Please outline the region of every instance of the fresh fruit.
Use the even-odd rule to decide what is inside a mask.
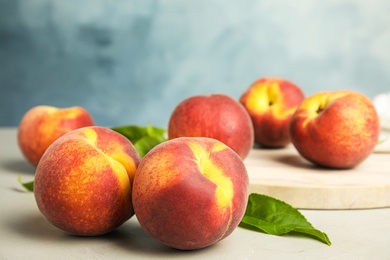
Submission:
[[[179,103],[171,114],[168,127],[168,139],[183,137],[207,137],[216,139],[222,142],[231,148],[244,159],[252,148],[254,143],[254,135],[252,122],[248,114],[242,105],[237,101],[227,95],[221,94],[212,94],[208,95],[202,95],[192,96]]]
[[[55,226],[62,230],[75,235],[90,236],[105,234],[115,229],[131,217],[134,213],[131,198],[131,189],[136,169],[140,161],[140,157],[131,142],[121,134],[104,127],[93,126],[74,130],[58,138],[45,152],[36,169],[34,185],[34,193],[37,205],[42,214]]]
[[[290,129],[290,133],[292,142],[299,153],[305,158],[313,163],[322,166],[334,168],[351,168],[356,166],[371,154],[377,142],[380,131],[379,119],[374,106],[370,99],[360,93],[352,91],[346,90],[344,91],[338,91],[320,92],[313,95],[304,100],[298,108],[292,118]]]
[[[18,145],[24,156],[31,165],[36,166],[46,149],[57,139],[64,134],[78,128],[95,125],[92,117],[88,111],[81,107],[58,108],[51,106],[35,106],[25,113],[19,124],[17,136]]]
[[[135,213],[142,228],[155,239],[171,247],[184,250],[192,250],[209,246],[225,238],[233,232],[241,220],[245,211],[248,197],[248,175],[242,160],[235,152],[226,145],[216,139],[201,137],[181,137],[164,142],[154,147],[142,160],[135,174],[132,197]]]
[[[297,107],[305,98],[304,94],[300,87],[289,81],[279,78],[261,78],[256,81],[244,92],[240,98],[240,101],[248,112],[252,120],[255,134],[255,142],[261,146],[270,147],[284,147],[290,143],[289,128],[291,118]]]

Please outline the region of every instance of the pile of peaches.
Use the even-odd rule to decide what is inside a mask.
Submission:
[[[67,233],[83,236],[95,236],[107,233],[117,228],[135,215],[144,231],[157,240],[171,247],[184,250],[203,248],[218,242],[231,234],[241,221],[247,205],[249,180],[244,161],[253,147],[283,148],[291,143],[304,158],[320,167],[339,168],[352,168],[359,164],[371,154],[378,140],[380,129],[378,115],[370,99],[360,93],[348,90],[329,92],[320,92],[306,98],[301,88],[288,80],[277,78],[262,78],[251,84],[238,100],[223,94],[191,96],[178,104],[170,116],[168,127],[168,140],[156,145],[142,159],[131,141],[119,133],[106,127],[96,125],[90,113],[81,107],[61,108],[45,106],[37,106],[26,112],[18,127],[18,144],[24,156],[36,169],[34,184],[34,194],[39,210],[50,223]]]

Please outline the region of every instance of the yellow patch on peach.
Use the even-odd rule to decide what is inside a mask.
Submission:
[[[118,150],[119,150],[117,154],[107,154],[100,150],[97,146],[98,134],[92,128],[86,128],[88,129],[83,129],[82,133],[84,134],[84,140],[102,154],[108,160],[110,164],[113,169],[113,171],[118,178],[123,189],[127,188],[128,185],[123,185],[129,183],[129,179],[134,176],[129,176],[130,174],[134,175],[136,168],[134,162],[130,156],[124,155],[122,148],[118,143]],[[92,171],[90,169],[86,171]],[[94,164],[99,163],[95,162]]]
[[[216,193],[217,203],[218,207],[223,208],[230,208],[231,211],[233,196],[234,198],[234,189],[233,184],[230,178],[225,175],[221,169],[216,166],[210,158],[210,153],[202,146],[197,142],[188,142],[188,144],[193,153],[196,158],[195,160],[198,164],[201,172],[212,181],[217,184]],[[212,147],[212,151],[221,151],[228,148],[222,144],[217,144]]]
[[[129,190],[132,188],[129,185],[129,179],[128,172],[125,167],[122,163],[108,156],[106,156],[110,163],[110,165],[113,170],[113,172],[118,179],[118,183],[121,187],[120,190]]]
[[[222,143],[215,143],[212,148],[212,153],[217,152],[223,151],[223,150],[227,149],[226,145]]]
[[[55,112],[59,110],[59,108],[51,106],[38,106],[38,109],[50,114]]]
[[[86,142],[90,144],[94,147],[97,148],[97,140],[98,136],[96,132],[92,129],[90,128],[86,128],[88,129],[83,129],[83,131],[82,132],[84,136],[83,137]]]
[[[271,79],[260,82],[253,86],[250,92],[247,96],[246,104],[247,110],[252,112],[255,114],[261,114],[270,109],[271,106],[272,115],[276,118],[283,119],[290,115],[297,107],[293,107],[289,109],[284,109],[285,104],[283,98],[279,85],[280,79],[274,78],[276,79]]]
[[[80,111],[76,110],[75,107],[71,107],[69,108],[63,109],[64,118],[71,119],[77,118],[80,114]]]
[[[98,147],[98,134],[92,129],[84,129],[83,133],[84,135],[84,139],[102,153],[107,155],[118,162],[124,167],[127,172],[131,182],[132,183],[137,166],[135,162],[131,156],[126,153],[121,145],[119,144],[114,143],[110,143],[110,145],[109,149],[104,152]]]
[[[262,84],[255,85],[250,91],[251,92],[248,96],[248,98],[246,102],[247,107],[252,111],[256,113],[260,113],[267,110],[269,108],[269,104],[275,102],[275,99],[277,95],[277,92],[278,86],[276,82],[271,82],[267,81]]]
[[[319,107],[317,99],[320,99],[320,97],[309,97],[302,103],[300,107],[299,106],[296,113],[301,115],[304,116],[306,115],[308,117],[304,120],[303,125],[305,128],[309,122],[314,118],[318,116],[318,111]]]
[[[51,114],[55,113],[60,112],[62,120],[63,119],[73,119],[77,118],[80,114],[80,111],[75,109],[78,107],[70,107],[61,109],[57,107],[51,106],[40,106],[40,109],[44,110],[46,113]]]
[[[120,156],[122,155],[116,154],[110,154],[111,158],[115,160],[121,164],[127,172],[128,174],[128,178],[129,178],[131,183],[133,182],[135,173],[137,167],[135,163],[131,157],[126,155]]]
[[[47,106],[43,106],[38,109],[41,109],[48,115],[42,119],[46,121],[46,123],[42,125],[40,131],[45,134],[55,132],[58,125],[59,121],[64,120],[64,121],[68,120],[72,120],[76,118],[81,114],[79,110],[76,110],[76,107],[72,107],[63,109],[60,109],[56,107]],[[64,129],[68,129],[65,131],[69,131],[72,130],[71,128],[63,126]],[[51,115],[54,114],[57,113],[57,115]]]
[[[331,104],[332,101],[344,96],[348,94],[348,92],[346,91],[341,91],[337,92],[320,92],[310,97],[303,101],[299,108],[301,109],[303,108],[307,113],[308,117],[306,121],[304,123],[304,127],[307,123],[307,122],[314,118],[318,116],[320,111],[324,109]]]

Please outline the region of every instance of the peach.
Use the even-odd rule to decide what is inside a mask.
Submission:
[[[261,78],[253,83],[240,97],[240,101],[248,112],[252,120],[255,134],[255,142],[261,146],[270,147],[284,147],[290,143],[289,128],[291,118],[297,107],[305,98],[304,94],[300,87],[293,83],[284,79],[278,78],[270,78]]]
[[[248,196],[248,175],[242,159],[233,150],[223,143],[215,139],[203,137],[180,137],[162,143],[153,148],[142,160],[135,174],[132,196],[135,213],[142,228],[155,239],[171,247],[184,250],[192,250],[207,247],[229,236],[239,224],[245,212]]]
[[[171,114],[168,126],[168,139],[180,137],[207,137],[216,139],[222,142],[234,150],[244,160],[254,145],[254,139],[253,126],[250,117],[242,105],[237,101],[227,95],[221,94],[212,94],[210,95],[204,95],[192,96],[179,103]]]
[[[19,124],[17,136],[18,145],[22,153],[29,163],[36,167],[46,149],[57,139],[64,134],[78,128],[95,125],[92,117],[88,111],[81,107],[58,108],[51,106],[35,106],[25,113]]]
[[[140,161],[140,157],[131,142],[119,133],[107,128],[94,126],[74,130],[62,136],[52,143],[46,151],[37,166],[34,183],[34,193],[37,205],[40,211],[50,223],[62,230],[75,235],[88,236],[94,236],[104,234],[112,231],[134,215],[131,197],[131,189],[136,169]]]
[[[378,115],[373,104],[370,99],[360,93],[347,90],[341,91],[331,91],[319,92],[305,99],[297,109],[291,120],[290,133],[292,142],[299,153],[305,158],[315,164],[322,166],[334,168],[350,168],[354,167],[360,163],[371,154],[378,140],[380,128]]]

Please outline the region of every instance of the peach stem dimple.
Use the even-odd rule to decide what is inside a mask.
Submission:
[[[319,106],[316,112],[318,114],[322,113],[324,110],[324,108],[320,106],[320,108]]]

